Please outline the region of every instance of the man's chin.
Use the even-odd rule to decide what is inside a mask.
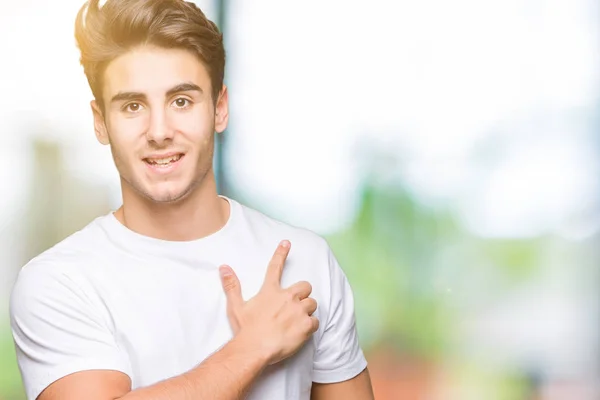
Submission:
[[[148,190],[143,192],[144,196],[149,201],[153,203],[160,204],[171,204],[176,203],[183,200],[188,197],[191,192],[190,188],[176,190],[175,188],[170,188],[167,190]]]
[[[195,185],[183,185],[182,182],[163,182],[157,183],[134,181],[127,180],[122,178],[122,188],[124,197],[133,197],[150,205],[153,204],[158,205],[163,204],[167,205],[179,202],[188,197],[194,191]]]
[[[171,204],[176,203],[183,200],[188,196],[189,192],[183,191],[185,192],[165,193],[157,194],[148,196],[151,201],[155,203],[162,204]]]

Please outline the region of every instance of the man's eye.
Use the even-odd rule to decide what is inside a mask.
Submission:
[[[187,99],[183,98],[179,98],[175,100],[173,104],[178,108],[183,108],[187,107],[190,103],[191,102]]]
[[[141,104],[137,103],[129,103],[125,108],[126,111],[131,112],[135,112],[133,113],[140,111],[142,108]]]

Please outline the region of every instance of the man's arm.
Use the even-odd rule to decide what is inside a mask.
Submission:
[[[75,373],[60,379],[52,384],[39,395],[39,400],[77,400],[85,398],[91,400],[145,400],[154,399],[158,400],[217,399],[242,399],[254,380],[268,363],[268,357],[252,349],[252,341],[247,341],[240,335],[226,344],[223,348],[208,358],[197,367],[186,373],[163,381],[151,386],[131,391],[131,381],[126,374],[116,371],[84,371]]]
[[[329,291],[329,298],[324,300],[325,306],[321,315],[324,325],[323,333],[318,340],[313,366],[312,400],[334,399],[367,400],[373,399],[373,393],[367,366],[367,362],[360,346],[356,326],[354,308],[354,296],[348,280],[330,248],[327,248]]]
[[[357,400],[374,400],[374,396],[368,369],[365,369],[357,376],[349,380],[341,382],[328,384],[312,383],[311,400],[327,400],[334,399]]]

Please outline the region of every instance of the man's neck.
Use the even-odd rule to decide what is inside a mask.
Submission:
[[[171,241],[189,241],[205,237],[220,230],[228,220],[230,212],[228,201],[218,196],[214,179],[207,176],[203,183],[191,193],[181,200],[173,203],[159,204],[151,202],[137,194],[123,187],[123,205],[113,214],[121,223],[131,230],[143,235],[159,239]]]

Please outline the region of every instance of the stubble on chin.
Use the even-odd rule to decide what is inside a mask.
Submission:
[[[112,157],[121,180],[122,190],[126,190],[125,185],[138,196],[151,203],[158,204],[173,204],[184,200],[189,197],[192,193],[200,188],[212,169],[212,165],[213,151],[208,151],[207,157],[210,161],[202,160],[197,166],[197,171],[192,180],[188,183],[184,189],[176,192],[159,195],[153,195],[149,189],[145,188],[141,178],[137,178],[133,166],[124,161],[119,151],[110,143]],[[206,145],[210,150],[213,144],[211,140],[207,139]]]

